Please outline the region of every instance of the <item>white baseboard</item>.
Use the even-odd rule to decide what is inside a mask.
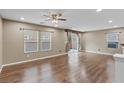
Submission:
[[[0,74],[2,71],[3,66],[0,66]]]
[[[50,58],[64,55],[69,54],[67,53],[64,53],[60,54],[49,56],[39,58],[28,60],[16,62],[2,65],[0,68],[0,72],[1,72],[3,67],[8,66],[15,65],[19,64],[26,63],[39,60]],[[98,54],[108,55],[112,55],[114,54],[102,52],[88,51],[86,50],[85,52],[95,53]]]
[[[49,56],[39,58],[28,60],[17,62],[6,64],[2,65],[2,67],[14,65],[25,63],[26,63],[39,60],[50,58],[60,56],[68,54],[69,53],[63,53],[61,54],[60,54]]]
[[[112,55],[110,56],[114,55],[111,53],[101,52],[95,51],[97,52],[93,51],[90,51],[86,50],[86,52],[94,53],[99,54],[108,55]]]

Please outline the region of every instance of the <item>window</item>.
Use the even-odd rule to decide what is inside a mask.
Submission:
[[[118,48],[118,44],[119,42],[118,37],[119,39],[118,34],[117,32],[109,32],[111,33],[107,33],[107,40],[108,48]]]
[[[47,51],[51,50],[51,32],[45,32],[41,31],[43,32],[39,31],[25,30],[24,33],[24,53],[28,53],[42,51]]]
[[[51,32],[40,32],[40,51],[46,51],[51,50]]]
[[[25,30],[24,33],[24,53],[37,52],[38,50],[38,31]]]

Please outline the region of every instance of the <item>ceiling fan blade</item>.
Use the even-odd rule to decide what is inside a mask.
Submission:
[[[59,18],[58,20],[65,21],[68,19]]]
[[[59,12],[58,17],[61,17],[63,15],[60,13]]]
[[[40,22],[40,24],[44,24],[46,22]]]
[[[43,21],[50,21],[52,19],[48,18],[50,19],[46,19]]]
[[[50,18],[50,16],[48,15],[44,15],[42,16]]]

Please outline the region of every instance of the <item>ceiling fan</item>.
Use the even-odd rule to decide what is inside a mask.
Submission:
[[[60,21],[66,21],[68,19],[62,18],[62,13],[51,13],[50,11],[48,15],[43,15],[43,16],[48,18],[44,21],[50,21],[55,24],[56,24]]]

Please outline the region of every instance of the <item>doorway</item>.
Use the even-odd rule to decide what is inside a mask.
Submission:
[[[77,34],[75,33],[71,33],[72,46],[72,47],[71,51],[75,53],[79,51],[79,38]]]

